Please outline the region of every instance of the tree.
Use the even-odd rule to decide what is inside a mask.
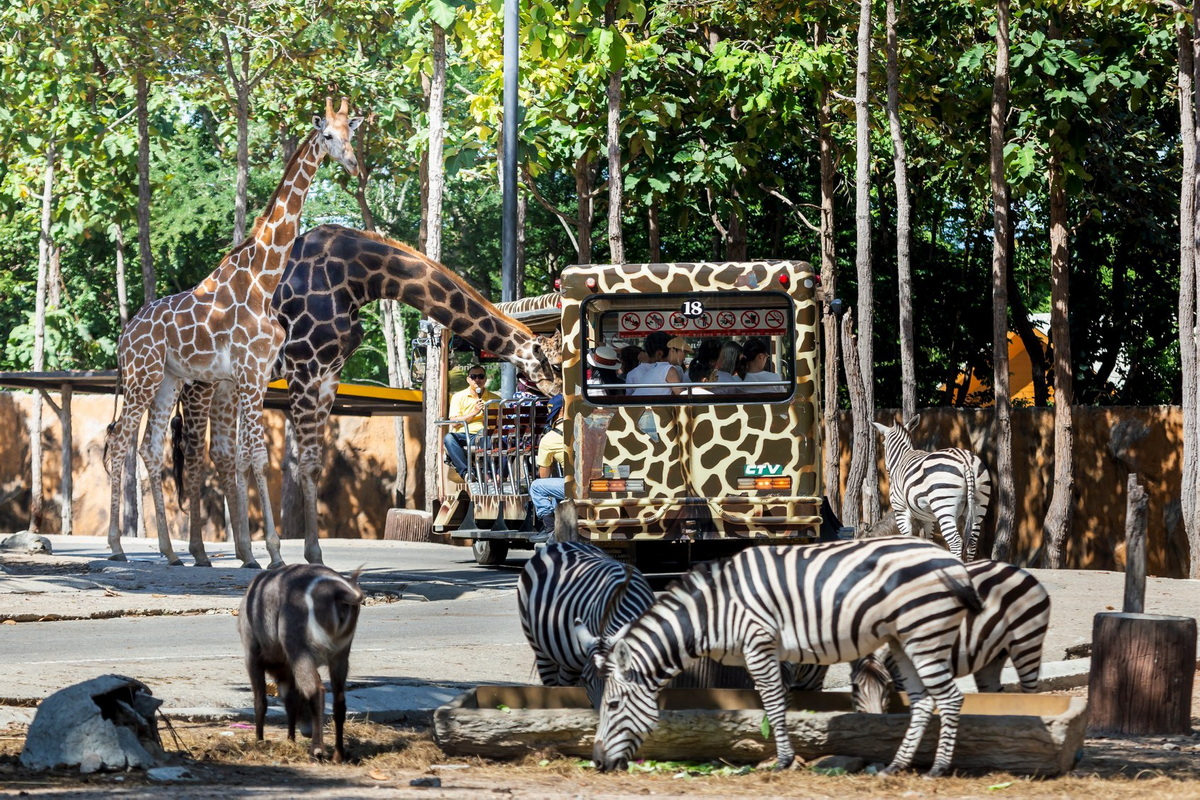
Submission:
[[[904,420],[912,419],[916,412],[915,368],[910,255],[911,227],[911,204],[909,199],[907,158],[899,112],[899,67],[895,0],[886,0],[887,113],[893,148],[897,212],[896,228],[900,338],[902,385],[902,416]]]

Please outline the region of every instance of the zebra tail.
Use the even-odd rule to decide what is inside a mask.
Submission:
[[[944,586],[964,605],[971,614],[977,614],[983,611],[983,603],[974,585],[965,570],[951,572],[946,569],[939,569],[939,577]]]
[[[978,506],[976,493],[977,485],[973,459],[966,458],[964,468],[964,474],[966,490],[966,515],[964,520],[962,561],[973,560],[978,543],[977,538],[980,532],[976,530],[976,517]]]

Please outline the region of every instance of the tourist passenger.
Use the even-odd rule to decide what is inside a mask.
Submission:
[[[590,366],[587,379],[588,384],[605,384],[609,385],[623,383],[622,379],[618,375],[616,369],[620,364],[620,360],[615,349],[610,346],[603,345],[588,351],[587,362]],[[601,395],[620,396],[624,394],[623,389],[601,389],[596,391]],[[593,391],[589,389],[589,395]]]
[[[669,343],[675,340],[687,346],[679,336],[673,339],[665,332],[657,331],[647,335],[644,346],[649,360],[628,374],[626,381],[627,385],[642,384],[682,383],[684,379],[681,368],[667,359],[672,349]],[[640,387],[626,390],[628,395],[636,396],[662,395],[680,391],[663,387]],[[681,363],[685,351],[676,346],[677,360]]]
[[[743,346],[742,353],[746,371],[743,377],[743,383],[753,383],[779,381],[783,380],[780,374],[766,369],[770,356],[771,345],[768,339],[764,337],[750,337]],[[753,392],[764,393],[784,391],[782,386],[756,386],[743,388],[743,392]]]
[[[729,340],[722,345],[716,364],[715,381],[719,383],[741,383],[743,378],[738,374],[742,355],[742,346],[733,340]],[[722,394],[736,394],[739,390],[735,387],[722,387],[713,391]]]
[[[636,345],[627,345],[618,351],[619,359],[621,363],[617,371],[618,376],[624,381],[627,381],[627,376],[636,368],[647,361],[647,357],[642,348]]]
[[[550,401],[549,426],[540,441],[536,458],[539,477],[530,484],[529,492],[538,524],[537,533],[529,539],[537,544],[551,539],[555,528],[555,514],[558,503],[565,498],[565,479],[561,475],[565,452],[562,429],[563,394],[556,394]],[[555,477],[553,467],[557,463],[559,475]]]
[[[474,364],[467,370],[468,386],[451,396],[448,419],[460,423],[455,429],[445,435],[443,441],[447,456],[460,476],[466,478],[468,474],[468,450],[484,427],[484,404],[489,401],[499,400],[500,396],[487,390],[485,383],[488,376],[482,365]]]

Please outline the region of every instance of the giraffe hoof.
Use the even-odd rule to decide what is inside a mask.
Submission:
[[[185,566],[184,562],[180,558],[176,558],[168,561],[168,566],[173,567],[180,567]]]
[[[107,560],[120,562],[124,562],[128,561],[127,556],[123,553],[114,553],[107,558]]]
[[[256,570],[261,569],[261,567],[258,562],[253,560],[245,561],[241,566],[245,569],[252,569]]]
[[[212,565],[211,561],[206,558],[202,560],[198,559],[195,560],[194,565],[196,567],[207,567],[211,569]]]
[[[281,558],[280,559],[273,561],[268,565],[268,569],[278,569],[287,565]]]

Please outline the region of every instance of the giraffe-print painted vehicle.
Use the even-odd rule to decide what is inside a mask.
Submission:
[[[650,571],[675,571],[751,544],[817,541],[822,531],[819,329],[819,278],[805,262],[588,265],[569,267],[562,276],[561,310],[538,300],[527,314],[503,304],[499,307],[539,331],[536,315],[562,325],[566,500],[558,505],[555,538],[589,541]],[[670,344],[657,368],[632,372],[627,383],[594,366],[628,345],[660,347]],[[487,522],[477,502],[472,523]]]

